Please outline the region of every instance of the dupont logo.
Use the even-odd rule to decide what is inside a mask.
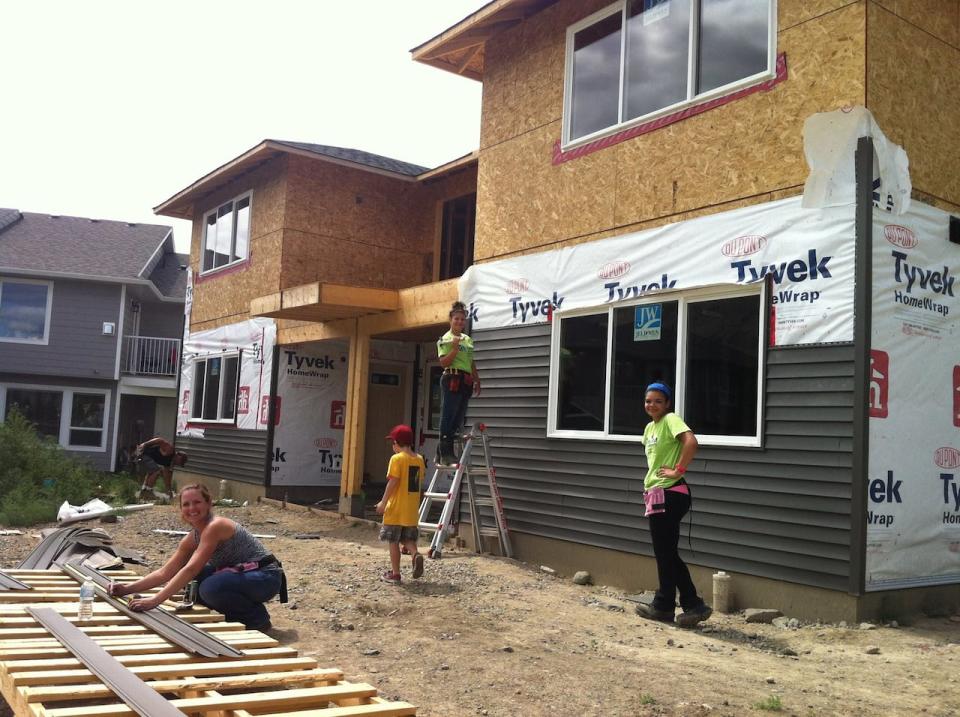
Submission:
[[[606,280],[622,277],[630,270],[631,264],[625,260],[604,263],[598,271],[598,278]]]
[[[940,447],[934,451],[934,460],[937,466],[944,468],[955,468],[960,467],[960,450],[953,447]]]
[[[505,292],[510,295],[515,295],[525,293],[529,288],[529,281],[525,278],[516,278],[518,279],[513,279],[507,282],[505,286]]]
[[[911,249],[917,246],[919,242],[916,236],[912,230],[906,227],[898,225],[886,225],[884,228],[884,235],[888,242],[895,246],[906,249]]]
[[[319,448],[332,449],[337,448],[339,443],[336,438],[328,437],[319,437],[313,441],[316,448],[321,449]]]
[[[721,247],[721,252],[724,257],[743,257],[757,253],[765,247],[767,242],[767,237],[760,235],[746,235],[727,240]]]
[[[889,373],[889,356],[886,352],[879,350],[871,350],[868,402],[868,415],[873,418],[888,418]]]

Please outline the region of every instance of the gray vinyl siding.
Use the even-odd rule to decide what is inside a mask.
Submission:
[[[105,423],[106,445],[104,450],[76,451],[65,448],[66,452],[81,461],[89,462],[96,470],[107,471],[111,470],[111,460],[115,452],[114,439],[114,430],[117,420],[117,400],[118,382],[111,380],[77,379],[70,377],[43,377],[32,375],[0,373],[0,385],[35,388],[36,390],[91,389],[110,392],[107,398],[108,415]],[[5,402],[0,401],[0,421],[5,416],[6,408]],[[63,410],[69,410],[68,406]]]
[[[688,548],[686,518],[680,549],[690,563],[827,588],[846,589],[849,561],[853,407],[853,347],[846,345],[767,350],[765,379],[763,447],[758,449],[701,446],[686,476],[694,491],[692,538],[694,554]],[[646,464],[642,445],[632,443],[546,438],[550,329],[549,325],[476,331],[476,361],[483,378],[483,394],[470,402],[468,422],[485,422],[493,438],[492,453],[509,527],[513,531],[645,555],[653,555],[641,499]]]
[[[168,303],[161,303],[145,303],[141,306],[140,329],[140,336],[167,338],[182,338],[184,317],[182,304]]]
[[[115,376],[117,337],[103,335],[102,322],[115,322],[115,332],[119,332],[121,288],[119,284],[65,280],[54,280],[52,288],[53,294],[48,345],[0,342],[0,365],[5,371],[38,375],[111,379]],[[5,277],[15,282],[15,277]]]
[[[179,437],[175,440],[177,449],[187,452],[188,462],[185,469],[191,472],[260,485],[264,484],[264,472],[266,463],[267,431],[243,430],[228,428],[211,427],[204,429],[204,438]]]

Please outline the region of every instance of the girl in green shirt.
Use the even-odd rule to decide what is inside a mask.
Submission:
[[[449,311],[450,329],[437,342],[439,362],[443,369],[441,380],[441,407],[440,436],[437,461],[448,465],[457,463],[455,452],[455,438],[463,426],[470,396],[480,394],[480,380],[473,357],[474,346],[471,338],[463,332],[467,318],[466,305],[456,300]]]
[[[652,420],[645,428],[643,438],[648,465],[648,470],[644,481],[646,510],[658,571],[659,587],[651,604],[637,603],[636,612],[640,616],[665,622],[676,622],[682,627],[692,627],[710,617],[712,610],[697,593],[688,569],[679,553],[680,524],[691,505],[690,490],[683,477],[698,447],[695,435],[679,416],[671,412],[672,391],[665,383],[657,382],[648,386],[645,395],[645,410]],[[676,596],[678,591],[683,612],[675,618]]]

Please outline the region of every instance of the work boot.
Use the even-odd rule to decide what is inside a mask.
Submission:
[[[647,619],[668,623],[674,623],[674,613],[671,611],[658,610],[651,605],[644,603],[637,603],[635,609],[636,614]]]
[[[703,602],[700,606],[692,609],[683,611],[676,619],[677,624],[681,627],[688,628],[693,628],[699,623],[707,620],[712,614],[712,608]]]

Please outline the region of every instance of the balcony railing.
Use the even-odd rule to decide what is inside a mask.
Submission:
[[[139,336],[124,336],[123,341],[121,359],[121,371],[126,374],[146,376],[175,377],[178,371],[181,339]]]

